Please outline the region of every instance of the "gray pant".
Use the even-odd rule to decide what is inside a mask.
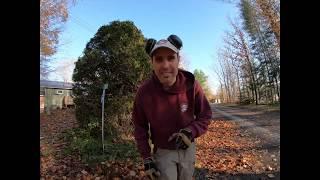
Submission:
[[[154,156],[155,160],[155,162],[160,171],[161,175],[158,179],[161,180],[191,180],[194,172],[195,158],[196,149],[195,147],[195,143],[193,142],[191,146],[188,149],[184,150],[172,150],[162,149],[158,148],[157,151]]]

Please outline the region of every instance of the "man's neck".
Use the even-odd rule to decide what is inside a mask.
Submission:
[[[163,86],[164,91],[165,90],[169,90],[171,86]]]
[[[172,81],[174,82],[169,85],[162,85],[163,89],[165,90],[169,90],[175,83],[176,81],[176,77],[174,81]]]

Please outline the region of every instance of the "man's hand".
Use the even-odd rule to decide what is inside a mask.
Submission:
[[[148,159],[147,157],[144,161],[145,172],[148,177],[152,180],[155,180],[157,176],[158,178],[160,175],[160,173],[154,162],[154,161],[150,156]]]
[[[192,135],[192,131],[189,129],[182,129],[178,132],[180,133],[175,133],[170,136],[168,140],[169,141],[174,140],[172,139],[176,139],[176,147],[177,149],[181,149],[185,150],[190,146],[192,142],[191,143]]]

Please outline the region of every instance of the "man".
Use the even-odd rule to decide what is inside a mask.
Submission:
[[[180,180],[191,180],[194,172],[195,154],[196,153],[194,139],[198,137],[206,132],[212,115],[211,109],[208,102],[198,81],[196,81],[192,73],[178,69],[180,58],[179,51],[182,46],[182,41],[175,35],[170,35],[168,38],[157,41],[153,39],[148,40],[146,46],[146,50],[150,57],[153,70],[152,77],[144,82],[138,90],[135,100],[132,117],[135,130],[134,134],[138,149],[143,159],[146,173],[151,179]],[[154,145],[153,154],[151,152],[151,148],[148,143],[149,137],[149,128],[150,126],[151,140]]]

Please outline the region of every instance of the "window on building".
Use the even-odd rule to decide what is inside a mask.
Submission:
[[[44,97],[45,93],[45,89],[44,88],[40,88],[40,95],[43,95]]]
[[[63,91],[62,90],[58,90],[57,89],[56,94],[63,94]]]

